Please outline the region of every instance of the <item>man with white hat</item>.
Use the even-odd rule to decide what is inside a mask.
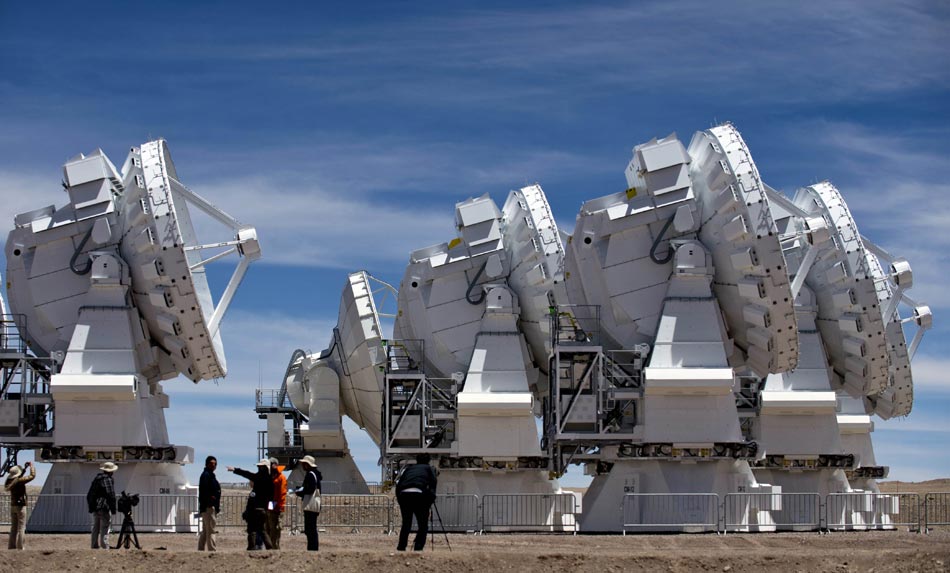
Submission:
[[[251,481],[253,486],[248,498],[244,517],[247,522],[248,550],[255,550],[262,549],[259,539],[263,541],[263,546],[269,549],[273,548],[268,534],[265,529],[266,513],[268,506],[273,500],[274,487],[270,472],[271,465],[269,459],[261,459],[257,464],[257,474],[252,472],[231,466],[227,467],[228,470]]]
[[[10,468],[4,487],[11,495],[10,507],[11,511],[11,522],[8,549],[17,549],[22,550],[25,533],[27,497],[25,485],[35,478],[35,469],[31,462],[26,462],[23,469],[16,465]],[[28,475],[24,475],[24,470],[27,466],[30,470]]]
[[[100,471],[95,477],[86,496],[89,512],[94,514],[91,542],[92,549],[109,549],[109,538],[112,516],[117,512],[117,504],[113,476],[118,467],[115,463],[109,461],[104,463],[99,467]]]

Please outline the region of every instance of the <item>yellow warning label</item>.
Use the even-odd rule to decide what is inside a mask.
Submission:
[[[456,237],[451,241],[449,242],[448,246],[449,250],[457,246],[462,242],[461,238]]]
[[[626,196],[627,200],[629,200],[633,198],[637,195],[637,190],[635,187],[631,187],[626,190]]]

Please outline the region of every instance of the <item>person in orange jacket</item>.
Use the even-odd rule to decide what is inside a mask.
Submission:
[[[280,549],[281,522],[281,515],[285,508],[287,489],[287,479],[282,473],[286,467],[278,465],[278,460],[275,458],[270,458],[271,470],[271,475],[274,486],[273,500],[272,505],[268,507],[266,525],[272,545],[269,549]]]

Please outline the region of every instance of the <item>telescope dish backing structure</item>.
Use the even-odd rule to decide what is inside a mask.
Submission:
[[[295,465],[297,460],[305,454],[317,457],[329,493],[366,494],[369,490],[349,451],[342,425],[342,416],[346,415],[362,428],[378,446],[381,442],[383,375],[386,350],[382,332],[381,317],[393,318],[393,314],[381,311],[376,302],[374,294],[382,293],[382,304],[397,297],[394,287],[363,271],[350,273],[342,293],[337,324],[333,331],[329,348],[313,355],[299,349],[293,353],[281,389],[273,403],[263,403],[259,394],[257,411],[268,423],[267,440],[264,455],[274,456],[289,466]],[[292,419],[294,444],[285,442],[285,421]],[[295,469],[289,479],[292,484],[303,480],[302,471]]]
[[[758,375],[793,370],[798,363],[798,336],[790,280],[766,190],[748,147],[733,125],[725,124],[696,134],[690,144],[691,180],[701,206],[701,223],[698,238],[711,253],[715,269],[713,288],[722,308],[734,344],[743,352],[745,361],[733,356],[732,364],[739,366],[744,362]]]
[[[169,443],[163,410],[170,403],[159,382],[181,374],[196,381],[223,377],[227,371],[219,327],[250,262],[262,256],[255,229],[240,223],[182,185],[164,139],[132,148],[120,174],[101,150],[69,160],[64,167],[64,186],[70,202],[59,210],[52,206],[18,215],[6,244],[8,288],[20,335],[37,355],[53,357],[47,389],[53,406],[52,431],[41,440],[29,440],[29,428],[1,439],[8,444],[38,448],[37,460],[55,462],[44,487],[45,492],[83,493],[98,464],[107,459],[120,464],[116,486],[140,493],[171,493],[187,484],[180,466],[193,460],[193,449]],[[199,245],[188,206],[198,209],[235,232],[234,240]],[[217,305],[213,302],[204,266],[234,253],[241,258]],[[206,259],[201,254],[204,250],[219,251]],[[33,515],[41,515],[44,509],[38,505]],[[171,513],[167,525],[177,527]]]

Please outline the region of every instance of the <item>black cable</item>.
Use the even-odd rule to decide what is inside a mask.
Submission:
[[[88,274],[91,270],[92,264],[92,259],[90,257],[84,269],[77,269],[75,265],[78,258],[86,244],[91,236],[94,226],[93,224],[86,233],[71,257],[69,266],[71,271],[75,274],[80,275]]]
[[[486,294],[483,290],[481,293],[481,297],[476,300],[471,299],[471,294],[477,283],[479,278],[486,267],[488,262],[487,259],[478,270],[474,278],[469,285],[465,297],[467,302],[472,305],[480,305],[485,300]]]
[[[652,261],[657,264],[666,264],[671,260],[674,254],[674,249],[670,247],[666,256],[661,259],[657,257],[655,252],[659,244],[670,226],[673,222],[675,215],[674,215],[665,223],[652,245],[649,253]]]

